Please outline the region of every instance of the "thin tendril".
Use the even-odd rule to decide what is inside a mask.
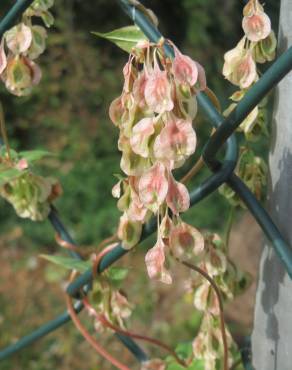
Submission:
[[[0,104],[0,124],[1,134],[3,138],[3,139],[6,149],[9,161],[11,162],[11,159],[10,148],[7,134],[5,122],[4,113],[3,107],[1,101]]]
[[[114,325],[110,322],[107,319],[104,315],[100,314],[99,315],[90,303],[89,303],[87,298],[84,298],[83,301],[84,306],[88,309],[90,313],[94,315],[96,319],[100,321],[103,325],[109,328],[114,331],[126,336],[128,336],[138,340],[142,340],[150,343],[160,347],[162,348],[171,354],[176,360],[179,364],[185,367],[187,367],[186,366],[185,362],[181,360],[173,350],[168,346],[162,342],[154,338],[134,333],[130,331],[124,330]]]
[[[224,370],[228,370],[228,351],[227,338],[225,325],[224,316],[224,312],[223,303],[220,291],[217,285],[213,279],[206,272],[200,268],[186,261],[178,259],[179,258],[174,257],[176,260],[185,266],[197,272],[203,276],[210,284],[214,290],[216,294],[219,303],[220,321],[220,326],[222,337],[223,346],[224,352]]]
[[[72,299],[71,297],[67,295],[66,298],[67,308],[72,320],[76,327],[90,345],[103,357],[113,365],[119,369],[120,370],[130,370],[129,368],[121,363],[112,356],[102,347],[99,344],[90,334],[81,322],[78,317],[75,311],[72,303]]]

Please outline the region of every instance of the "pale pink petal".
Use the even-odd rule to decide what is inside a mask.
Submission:
[[[132,132],[132,136],[130,139],[130,143],[133,151],[146,159],[149,155],[149,141],[155,130],[154,129],[153,118],[144,118],[136,124],[133,128]]]
[[[139,195],[140,199],[145,206],[155,212],[157,211],[159,207],[164,201],[166,197],[168,189],[168,181],[166,177],[166,170],[163,164],[159,162],[158,162],[149,169],[149,170],[142,175],[139,182]]]
[[[172,66],[174,78],[178,83],[186,85],[193,86],[196,84],[198,77],[198,70],[197,63],[187,56],[182,54],[177,48],[173,45],[175,53],[175,57],[174,57]]]
[[[187,189],[184,184],[177,182],[170,173],[169,180],[168,192],[167,194],[166,201],[168,206],[175,215],[177,215],[180,213],[184,212],[189,209],[190,205],[190,200],[189,193]]]
[[[115,184],[112,189],[112,196],[115,198],[120,198],[121,194],[121,187],[122,181],[120,180],[121,181],[117,181],[119,182]]]
[[[126,213],[125,213],[121,216],[117,234],[119,239],[122,241],[122,245],[124,249],[130,249],[134,247],[140,240],[141,235],[142,231],[142,225],[140,222],[136,222],[129,219]]]
[[[4,39],[2,39],[0,46],[0,76],[5,69],[7,65],[7,58],[5,53],[4,44]]]
[[[144,108],[146,104],[145,97],[145,90],[147,79],[147,77],[145,71],[143,70],[138,76],[135,80],[133,86],[133,94],[136,102],[140,108]]]
[[[172,110],[174,106],[171,95],[171,83],[167,75],[167,71],[161,71],[158,65],[158,63],[155,58],[154,67],[151,71],[147,77],[147,81],[145,87],[145,98],[146,102],[150,109],[151,109],[156,113],[161,113]]]
[[[32,85],[38,85],[42,77],[42,73],[40,68],[36,63],[32,61],[27,58],[25,58],[26,60],[26,62],[29,66],[31,70],[32,80]]]
[[[124,85],[123,89],[125,92],[129,92],[131,91],[134,78],[133,66],[132,63],[133,57],[131,54],[128,61],[126,64],[123,69],[124,80]]]
[[[224,54],[224,59],[223,72],[222,72],[224,76],[228,79],[228,77],[232,74],[235,67],[239,62],[244,54],[244,46],[246,38],[244,36],[239,42],[235,48],[229,51]]]
[[[242,89],[244,88],[248,88],[257,78],[256,64],[255,63],[250,53],[247,53],[247,54],[236,67],[235,71],[234,72],[234,81],[239,83],[238,84]]]
[[[243,17],[242,26],[244,31],[247,37],[250,41],[257,42],[268,37],[271,31],[271,23],[270,19],[265,12],[257,12],[252,15],[247,17]]]
[[[238,44],[236,47],[225,54],[224,57],[225,62],[223,68],[223,75],[233,84],[238,86],[243,89],[249,87],[252,83],[256,81],[257,77],[256,65],[253,59],[251,51],[244,49],[246,37],[244,37]]]
[[[166,124],[159,135],[157,137],[154,144],[154,154],[157,159],[163,159],[179,161],[184,160],[188,157],[195,152],[196,146],[196,135],[193,129],[191,122],[179,119],[173,116]]]
[[[23,159],[20,159],[16,165],[16,168],[21,171],[27,169],[28,167],[28,163],[26,159],[25,158],[21,158]]]
[[[183,222],[180,222],[178,225],[174,226],[171,232],[170,237],[170,246],[174,254],[179,257],[185,254],[190,253],[195,255],[199,255],[204,249],[204,238],[202,234],[194,227]]]
[[[195,84],[196,91],[204,91],[207,87],[206,74],[204,69],[201,64],[200,65],[197,61],[196,64],[198,72],[198,77],[196,85]]]
[[[166,365],[165,362],[159,359],[154,359],[150,360],[143,362],[141,366],[141,370],[164,370],[166,369]]]
[[[119,98],[114,99],[110,105],[109,111],[109,115],[111,120],[114,124],[114,125],[119,126],[121,123],[122,116],[124,112],[124,107],[122,101],[122,96],[118,97]]]
[[[155,279],[167,284],[171,284],[172,283],[172,279],[168,271],[166,270],[164,265],[165,261],[165,255],[164,253],[165,245],[162,240],[163,239],[159,239],[153,248],[150,249],[147,253],[145,257],[145,261],[147,269],[148,274],[151,279]]]
[[[23,23],[21,23],[15,26],[5,33],[5,38],[7,45],[7,47],[11,50],[13,54],[16,54],[23,53],[28,50],[31,44],[32,40],[32,33],[30,28]]]

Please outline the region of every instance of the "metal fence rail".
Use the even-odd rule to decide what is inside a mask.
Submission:
[[[238,150],[234,132],[239,125],[270,90],[279,83],[282,78],[289,73],[292,68],[292,47],[283,53],[259,80],[246,94],[231,114],[226,118],[219,113],[205,93],[200,92],[197,96],[199,106],[212,125],[217,129],[207,143],[202,154],[203,159],[213,173],[210,177],[205,180],[197,187],[190,192],[192,207],[214,191],[224,183],[228,184],[239,196],[253,215],[267,237],[271,242],[272,246],[284,265],[288,274],[292,279],[292,250],[286,242],[268,214],[242,181],[233,173],[238,159]],[[40,327],[17,342],[5,348],[0,351],[0,360],[6,358],[60,327],[70,320],[70,314],[66,311],[59,316]],[[126,0],[116,0],[120,7],[145,34],[153,43],[160,40],[162,36],[158,29],[151,23],[147,17]],[[92,270],[90,269],[76,278],[67,288],[67,294],[77,299],[75,306],[76,312],[80,312],[84,306],[77,300],[81,289],[86,292],[91,288]],[[12,26],[20,15],[26,10],[33,0],[18,0],[0,23],[0,39],[4,32]],[[128,252],[120,244],[102,258],[98,268],[99,274]],[[140,362],[147,360],[147,354],[130,338],[117,333],[116,337],[125,345]],[[75,244],[60,220],[56,210],[52,208],[49,219],[54,229],[58,232],[62,239],[70,243]],[[149,222],[143,229],[141,241],[155,231],[156,222]],[[225,157],[221,164],[216,158],[217,153],[225,145]],[[165,45],[165,52],[169,57],[173,57],[173,51],[171,47]],[[75,258],[81,258],[77,253],[70,251]]]

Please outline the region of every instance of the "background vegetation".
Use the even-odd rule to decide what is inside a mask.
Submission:
[[[31,97],[17,98],[6,93],[4,87],[0,85],[0,99],[4,106],[8,131],[12,147],[20,150],[43,148],[57,154],[53,159],[44,160],[38,170],[48,175],[59,178],[64,188],[64,194],[56,204],[65,223],[76,240],[83,245],[94,245],[114,232],[119,216],[110,191],[116,180],[112,174],[119,172],[120,154],[117,149],[117,131],[108,118],[108,108],[110,103],[120,92],[122,85],[121,69],[128,56],[111,44],[92,35],[90,31],[106,32],[130,23],[113,1],[56,0],[54,11],[56,18],[55,26],[49,31],[47,52],[39,59],[43,72],[43,80]],[[0,199],[1,234],[0,251],[3,267],[0,276],[0,346],[4,346],[60,311],[64,307],[59,281],[64,276],[63,272],[36,259],[37,254],[58,251],[49,222],[33,224],[29,221],[18,219],[9,205]],[[161,1],[147,0],[145,4],[156,12],[162,32],[175,42],[182,50],[205,66],[210,88],[214,90],[220,99],[224,110],[228,106],[227,98],[233,90],[229,83],[224,80],[221,74],[224,52],[233,47],[242,35],[241,24],[241,12],[244,1],[234,0],[165,0]],[[191,337],[196,327],[197,315],[191,315],[188,323],[181,322],[181,305],[177,303],[180,287],[169,290],[159,287],[158,292],[145,278],[142,254],[137,251],[121,263],[132,265],[131,295],[138,307],[134,319],[135,327],[141,328],[140,319],[155,322],[154,333],[166,336],[169,340],[169,326],[165,322],[175,318],[176,329],[172,329],[171,341],[175,342],[177,335]],[[49,369],[107,369],[106,365],[100,365],[96,357],[75,332],[72,326],[68,325],[57,334],[52,336],[1,364],[1,369]],[[185,218],[196,226],[220,231],[228,214],[228,206],[218,194],[214,194],[186,214]],[[266,11],[276,23],[278,2],[266,1]],[[200,116],[198,124],[202,139],[210,131],[210,125]],[[0,18],[13,1],[0,0]],[[148,301],[138,295],[142,285],[149,290]],[[207,174],[207,170],[192,182],[193,187]],[[185,173],[191,162],[184,167],[179,175]],[[153,310],[155,302],[160,307],[158,311]],[[110,347],[120,346],[115,343]],[[169,302],[173,304],[169,310]],[[200,146],[205,142],[201,139]]]

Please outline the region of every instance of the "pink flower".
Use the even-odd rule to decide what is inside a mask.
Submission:
[[[27,58],[23,56],[15,56],[17,57],[10,56],[7,62],[7,66],[2,76],[2,78],[5,83],[7,89],[13,94],[18,96],[22,96],[26,95],[30,92],[32,87],[40,82],[41,76],[41,71],[39,67],[35,63],[31,61]]]
[[[145,98],[146,102],[150,109],[151,109],[156,113],[161,113],[172,110],[174,106],[171,95],[171,84],[168,78],[166,71],[161,71],[156,59],[154,59],[154,68],[147,72],[147,81],[145,87]]]
[[[257,42],[266,38],[270,34],[271,30],[271,23],[270,19],[265,12],[257,11],[252,14],[252,15],[243,17],[242,26],[245,33],[247,37],[250,41]]]
[[[148,251],[145,257],[145,261],[149,277],[152,279],[155,279],[167,284],[171,284],[172,283],[172,279],[169,273],[166,269],[164,265],[165,261],[165,253],[164,255],[165,245],[160,237],[155,245],[155,246]]]
[[[166,369],[166,365],[163,360],[157,359],[153,359],[142,363],[142,365],[141,370],[164,370]]]
[[[132,90],[133,80],[135,79],[132,62],[133,58],[134,57],[130,55],[128,62],[126,64],[123,69],[124,80],[124,85],[123,90],[127,93],[131,91]]]
[[[149,170],[142,175],[139,182],[139,195],[140,199],[144,205],[155,213],[159,207],[164,201],[166,197],[168,190],[168,181],[166,177],[166,170],[163,164],[159,162],[152,166]]]
[[[130,143],[132,148],[135,153],[145,158],[149,157],[149,141],[155,130],[154,129],[153,118],[151,117],[149,118],[144,118],[140,121],[134,126],[132,131],[132,135],[130,139]]]
[[[196,64],[198,71],[198,77],[197,82],[195,87],[196,91],[203,91],[207,88],[207,84],[205,71],[201,64],[200,65],[197,61]]]
[[[220,311],[219,306],[219,302],[214,290],[211,286],[209,282],[205,281],[200,285],[200,286],[196,288],[194,295],[194,305],[198,310],[203,311],[207,311],[214,315],[219,315]]]
[[[187,56],[182,54],[177,48],[173,45],[175,56],[173,60],[172,68],[174,77],[177,82],[184,85],[194,86],[196,84],[198,77],[198,68],[197,63]]]
[[[139,176],[143,174],[146,170],[150,168],[151,164],[149,158],[144,158],[137,154],[133,152],[133,151],[127,138],[123,137],[119,142],[119,147],[123,152],[120,165],[122,170],[129,176]]]
[[[170,238],[170,247],[173,252],[175,256],[179,257],[189,252],[193,255],[198,255],[203,251],[204,247],[204,238],[200,232],[195,228],[181,221],[180,223],[173,227],[171,231]]]
[[[14,55],[26,52],[29,48],[32,42],[32,33],[30,28],[23,23],[21,23],[15,26],[5,33],[5,38],[7,46],[11,51]]]
[[[189,194],[187,188],[183,184],[176,181],[175,180],[171,173],[169,176],[168,191],[166,199],[167,204],[174,214],[177,215],[182,212],[184,212],[189,209],[190,205],[190,199]]]
[[[5,53],[4,44],[4,39],[2,39],[0,46],[0,76],[5,69],[7,65],[7,58]]]
[[[110,103],[109,114],[110,118],[114,125],[119,126],[121,123],[122,117],[124,112],[124,108],[122,100],[122,96],[120,96],[112,101],[111,105]]]
[[[23,159],[20,159],[16,165],[16,168],[21,171],[27,169],[28,167],[28,163],[26,159],[25,158],[21,158]]]
[[[257,78],[257,74],[255,61],[253,59],[251,51],[244,49],[245,38],[243,38],[236,47],[225,54],[224,57],[225,62],[223,68],[223,75],[233,84],[238,86],[243,89],[249,87]]]
[[[188,157],[195,152],[196,146],[196,135],[194,130],[190,121],[186,121],[182,119],[179,119],[174,116],[172,116],[160,133],[157,137],[154,144],[154,153],[157,158],[162,160],[164,159],[177,161],[175,162],[184,161]]]
[[[144,108],[146,104],[145,97],[145,90],[147,79],[145,71],[143,70],[138,76],[135,80],[133,86],[133,94],[135,98],[135,100],[139,107],[143,109]]]
[[[119,239],[122,240],[124,249],[130,249],[134,247],[139,241],[141,236],[142,230],[142,224],[139,222],[131,221],[128,217],[125,213],[121,216],[117,234]]]

